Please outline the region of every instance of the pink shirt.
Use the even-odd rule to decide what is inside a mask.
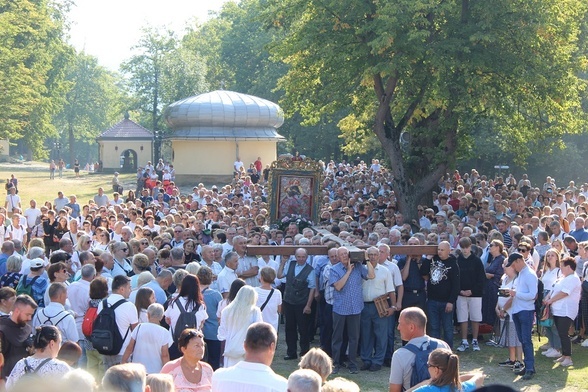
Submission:
[[[168,362],[162,367],[161,373],[165,374],[169,374],[173,376],[176,392],[208,392],[212,391],[212,382],[213,368],[208,364],[201,361],[199,363],[202,369],[202,376],[199,384],[194,384],[188,381],[184,376],[181,366],[181,358]]]

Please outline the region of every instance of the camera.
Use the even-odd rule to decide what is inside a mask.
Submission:
[[[499,296],[502,297],[510,297],[509,289],[505,288],[499,288],[498,293]]]

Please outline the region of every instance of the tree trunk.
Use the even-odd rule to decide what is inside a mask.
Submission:
[[[68,124],[69,152],[69,161],[72,168],[73,168],[74,163],[75,159],[75,148],[74,143],[75,143],[73,122],[69,120]]]

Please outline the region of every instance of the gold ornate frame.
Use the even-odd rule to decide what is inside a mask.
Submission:
[[[268,198],[270,213],[270,223],[275,224],[288,215],[302,215],[302,217],[314,223],[318,222],[318,217],[319,207],[321,203],[320,196],[321,177],[323,169],[320,163],[309,158],[298,159],[288,156],[284,157],[280,157],[271,164],[268,182]]]

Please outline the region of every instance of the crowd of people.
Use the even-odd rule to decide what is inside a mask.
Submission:
[[[24,210],[16,186],[7,187],[6,207],[0,210],[0,234],[4,238],[0,256],[0,313],[0,344],[3,357],[2,378],[11,389],[26,372],[53,375],[71,374],[70,366],[85,369],[90,376],[114,388],[129,377],[162,390],[239,390],[237,384],[260,390],[355,390],[353,383],[340,377],[325,383],[327,376],[364,371],[377,373],[390,366],[389,390],[396,391],[418,387],[428,390],[441,385],[463,386],[462,390],[474,390],[484,381],[480,374],[459,375],[457,352],[482,350],[481,334],[492,333],[491,345],[508,348],[508,360],[500,363],[530,381],[536,372],[532,342],[535,314],[549,340],[542,353],[564,366],[572,366],[572,341],[588,347],[584,327],[588,314],[588,287],[582,291],[588,256],[587,185],[558,187],[550,177],[541,187],[533,187],[525,174],[518,182],[512,176],[489,178],[474,170],[462,176],[456,171],[443,177],[430,205],[418,206],[418,218],[407,222],[397,209],[391,174],[376,160],[324,164],[319,223],[330,235],[319,235],[311,228],[300,229],[293,221],[283,231],[269,222],[266,175],[251,177],[238,158],[234,182],[221,187],[198,185],[185,194],[174,184],[171,165],[148,165],[138,171],[136,189],[123,193],[123,184],[115,174],[111,194],[102,188],[85,204],[57,190],[57,198],[40,206],[32,199]],[[288,381],[271,370],[280,322],[284,323],[286,359],[312,364],[293,373]],[[293,256],[256,256],[247,251],[247,245],[299,245]],[[395,245],[436,245],[436,255],[397,255],[392,251]],[[347,244],[365,249],[365,263],[353,262]],[[327,255],[309,255],[304,246],[325,244]],[[252,173],[258,173],[261,161],[252,163]],[[108,318],[116,327],[106,334]],[[427,371],[418,370],[423,355]],[[456,328],[461,340],[453,343]],[[72,378],[83,379],[78,371]]]

